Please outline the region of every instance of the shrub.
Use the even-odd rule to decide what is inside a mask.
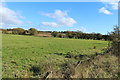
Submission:
[[[114,28],[114,32],[111,32],[110,34],[112,41],[111,45],[112,53],[113,55],[114,53],[117,57],[119,55],[120,49],[120,27],[119,26],[115,26]]]
[[[29,31],[30,35],[37,35],[38,33],[37,29],[33,28],[30,28]]]
[[[21,28],[13,28],[12,31],[13,34],[17,34],[22,35],[23,34],[25,30]]]

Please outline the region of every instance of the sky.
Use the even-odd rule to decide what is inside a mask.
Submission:
[[[3,4],[0,4],[0,15],[2,15],[2,22],[0,22],[0,26],[3,28],[14,28],[18,27],[26,29],[33,28],[35,28],[41,31],[67,31],[65,30],[76,31],[78,30],[88,33],[96,32],[95,33],[107,34],[107,32],[109,32],[113,30],[113,26],[118,24],[118,5],[115,3],[105,2],[107,3],[101,2],[7,2]]]

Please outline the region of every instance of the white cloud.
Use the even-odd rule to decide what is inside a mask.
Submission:
[[[54,22],[41,22],[42,25],[54,27],[59,27],[60,25]]]
[[[118,10],[118,4],[119,0],[98,0],[101,2],[106,5],[104,6],[106,7],[102,7],[99,11],[99,12],[107,14],[114,14],[106,9]]]
[[[101,2],[105,4],[107,5],[105,6],[110,6],[111,9],[116,10],[118,9],[118,4],[119,0],[98,0]]]
[[[23,19],[27,19],[26,18],[25,16],[19,16],[19,18]]]
[[[79,27],[81,28],[74,28],[68,29],[71,31],[79,31],[86,32],[88,30],[84,27]]]
[[[118,3],[108,3],[112,5],[112,9],[117,10],[118,10]]]
[[[30,21],[26,21],[26,24],[32,24],[32,22]]]
[[[102,13],[109,15],[114,14],[109,11],[104,7],[103,6],[100,10],[99,8],[99,12]]]
[[[20,18],[26,18],[20,15],[15,11],[8,8],[4,5],[0,4],[0,19],[2,19],[2,22],[1,20],[0,26],[8,25],[9,24],[13,24],[22,25],[23,23],[24,22],[19,19]]]
[[[77,29],[83,32],[86,32],[88,30],[86,28],[82,27],[79,29]]]
[[[0,23],[0,28],[6,29],[7,28],[16,28],[22,26],[20,25],[14,24],[10,24]]]
[[[73,26],[76,22],[73,18],[67,17],[60,17],[62,18],[58,18],[57,21],[59,24],[65,26],[63,25],[68,26]]]
[[[57,10],[56,9],[54,13],[43,13],[43,15],[53,18],[55,18],[67,16],[67,12],[65,11]]]
[[[53,27],[53,25],[56,25],[56,26],[73,26],[75,23],[78,23],[74,19],[68,16],[67,11],[55,10],[55,12],[54,13],[45,13],[41,15],[47,16],[48,17],[52,18],[56,20],[56,22],[47,22],[47,24],[49,23],[49,26],[52,26]],[[44,23],[43,25],[45,25]],[[50,25],[51,24],[51,25]]]

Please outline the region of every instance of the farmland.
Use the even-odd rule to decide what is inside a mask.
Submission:
[[[31,71],[31,67],[35,65],[39,65],[43,68],[39,71],[41,72],[40,74],[44,73],[44,71],[46,71],[49,69],[54,70],[58,70],[60,69],[60,65],[66,62],[66,61],[75,62],[79,61],[73,58],[65,58],[65,55],[69,53],[76,55],[92,55],[98,52],[99,53],[103,53],[103,49],[106,47],[107,47],[108,42],[106,41],[98,40],[94,40],[76,39],[61,38],[45,37],[29,36],[17,35],[3,34],[2,40],[3,42],[2,54],[3,72],[3,76],[4,78],[8,78],[23,77],[21,78],[37,77],[32,75],[34,73]],[[50,66],[49,68],[47,67]]]

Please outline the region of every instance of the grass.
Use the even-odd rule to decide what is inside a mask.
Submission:
[[[91,55],[96,53],[97,52],[101,53],[103,52],[102,49],[106,47],[108,43],[107,41],[93,40],[74,39],[60,38],[54,38],[50,37],[50,38],[30,36],[17,35],[13,35],[3,34],[2,36],[3,46],[2,51],[3,75],[4,78],[9,78],[20,77],[25,78],[34,77],[32,74],[34,73],[30,71],[31,67],[31,66],[38,65],[43,69],[40,70],[42,74],[45,70],[52,69],[58,70],[60,68],[59,66],[67,60],[69,60],[69,59],[64,57],[64,55],[60,56],[53,53],[59,53],[66,54],[69,52],[71,52],[77,55],[82,54]],[[75,59],[71,59],[71,61],[75,62],[76,61]],[[42,67],[44,66],[46,66],[46,68],[44,69]],[[93,49],[94,46],[96,46],[96,49]]]

